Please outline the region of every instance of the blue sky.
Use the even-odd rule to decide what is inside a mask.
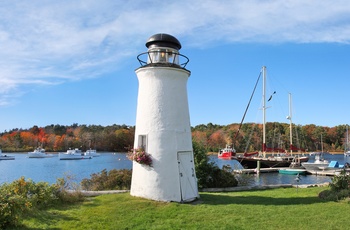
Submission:
[[[157,1],[85,0],[68,1],[18,1],[14,0],[0,2],[0,132],[16,128],[29,128],[34,125],[43,126],[54,124],[69,125],[74,123],[90,125],[135,124],[138,82],[134,70],[139,67],[137,54],[148,51],[144,44],[151,35],[158,33],[168,33],[178,38],[182,45],[180,52],[191,60],[187,66],[191,73],[188,83],[189,106],[192,126],[210,123],[225,125],[240,122],[262,65],[267,67],[267,96],[276,90],[267,113],[267,121],[288,122],[288,93],[292,93],[293,122],[300,125],[313,124],[330,127],[350,123],[349,89],[350,65],[350,2],[344,0],[326,1],[305,1],[297,0],[275,1],[241,1],[235,0],[221,1],[199,0]],[[246,122],[261,122],[261,83],[246,117]]]

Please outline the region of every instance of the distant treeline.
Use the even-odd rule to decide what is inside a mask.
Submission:
[[[57,125],[51,125],[44,127],[33,126],[31,129],[14,129],[0,133],[0,148],[5,152],[22,152],[31,151],[38,146],[42,146],[49,152],[54,152],[65,151],[70,148],[79,148],[84,151],[90,148],[96,149],[98,151],[121,152],[126,152],[132,148],[134,142],[135,126],[119,125],[104,126],[96,125],[82,125],[74,124],[69,126]],[[238,134],[239,124],[237,123],[231,124],[226,126],[209,123],[192,127],[192,136],[193,140],[205,147],[208,152],[217,151],[222,148],[227,144],[233,145],[238,152],[247,152],[261,150],[262,142],[262,124],[248,123],[243,124]],[[346,144],[346,125],[341,125],[334,127],[325,127],[312,125],[293,125],[293,137],[292,141],[294,146],[311,151],[321,150],[321,137],[323,141],[323,149],[326,151],[343,151]],[[290,143],[290,124],[274,122],[268,122],[266,125],[266,142],[269,147],[278,147],[288,150]]]
[[[134,126],[120,125],[103,126],[97,125],[82,125],[74,124],[69,126],[57,125],[51,125],[44,127],[33,126],[31,129],[15,129],[0,134],[0,146],[3,152],[10,152],[31,151],[38,146],[42,146],[47,152],[56,152],[65,151],[70,148],[79,148],[84,151],[90,148],[95,149],[98,151],[121,152],[127,152],[127,150],[133,146],[134,134]]]
[[[262,146],[262,124],[249,123],[245,123],[242,125],[238,134],[239,124],[237,123],[224,126],[209,123],[206,125],[197,125],[192,130],[192,134],[193,140],[205,146],[208,151],[218,151],[219,148],[223,148],[227,144],[232,144],[238,153],[261,150]],[[327,127],[317,126],[313,124],[301,126],[293,124],[292,129],[292,141],[293,145],[299,148],[302,148],[310,152],[315,151],[322,150],[321,139],[323,143],[323,150],[332,152],[339,151],[343,151],[345,148],[347,140],[346,133],[347,125],[341,125],[334,127]],[[275,148],[279,147],[288,150],[290,145],[290,124],[274,122],[266,122],[266,143],[268,147]]]

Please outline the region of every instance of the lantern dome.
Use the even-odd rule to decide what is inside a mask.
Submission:
[[[168,34],[163,33],[159,33],[152,36],[148,39],[146,43],[146,47],[150,49],[150,48],[161,47],[167,47],[179,50],[181,49],[181,45],[179,41],[173,36]]]

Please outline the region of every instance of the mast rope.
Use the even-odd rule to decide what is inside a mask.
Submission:
[[[233,144],[235,143],[235,139],[236,140],[241,128],[244,121],[244,119],[246,115],[248,110],[254,94],[258,84],[260,78],[262,73],[262,71],[260,71],[258,78],[255,85],[252,93],[247,106],[246,108],[240,124],[238,129],[234,138]]]

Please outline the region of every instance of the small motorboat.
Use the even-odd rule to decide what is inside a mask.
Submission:
[[[226,147],[222,149],[219,150],[218,154],[218,158],[220,159],[224,159],[231,160],[232,157],[236,155],[236,150],[232,147],[230,145],[226,145]]]
[[[0,160],[15,160],[15,156],[4,154],[2,154],[2,150],[0,148]]]
[[[85,156],[83,152],[77,148],[73,149],[74,150],[70,149],[66,151],[68,152],[59,153],[59,159],[62,160],[77,160],[86,159],[90,159],[93,157],[91,156]]]
[[[98,154],[97,151],[93,149],[91,149],[87,150],[84,154],[85,156],[89,156],[96,157],[100,156],[99,152]]]
[[[281,174],[294,175],[304,175],[308,172],[304,169],[288,168],[284,168],[286,169],[279,169],[279,173]]]
[[[36,148],[33,152],[28,152],[28,158],[42,158],[53,157],[53,155],[52,154],[48,154],[44,151],[46,150],[41,147]]]

